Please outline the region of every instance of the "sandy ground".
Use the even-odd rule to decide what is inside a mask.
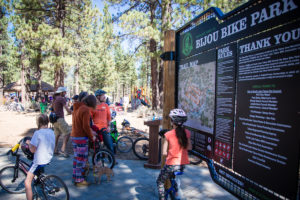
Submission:
[[[25,113],[19,113],[11,111],[0,111],[0,147],[12,147],[21,139],[25,136],[32,136],[36,128],[36,116],[40,113],[36,112]],[[128,120],[130,122],[130,126],[135,127],[135,128],[148,133],[149,128],[143,124],[146,120],[150,118],[147,117],[142,118],[139,111],[130,112],[130,111],[126,113],[122,112],[118,112],[116,117],[117,125],[118,129],[121,130],[121,124],[124,119]],[[134,155],[132,151],[128,153],[117,153],[117,158],[122,159],[138,159]],[[66,115],[65,118],[69,125],[73,124],[72,123],[72,115]],[[72,152],[72,148],[71,141],[69,141],[67,151],[70,155]],[[138,136],[132,136],[134,140]],[[61,145],[62,141],[61,139],[59,145]]]
[[[10,111],[0,111],[0,147],[13,147],[20,140],[25,136],[32,136],[37,127],[36,124],[36,118],[39,114],[39,112],[33,112],[21,113]],[[121,132],[122,128],[121,124],[125,118],[127,120],[130,122],[130,127],[133,127],[138,130],[145,133],[145,135],[141,135],[126,131],[124,135],[130,136],[134,141],[138,138],[148,136],[149,131],[149,127],[143,124],[145,121],[152,120],[153,116],[153,111],[149,110],[145,108],[141,108],[141,109],[133,111],[130,110],[126,113],[122,111],[117,113],[116,119],[119,132]],[[131,151],[127,153],[122,153],[117,151],[116,155],[115,155],[117,159],[132,160],[138,160],[131,149]],[[69,140],[67,147],[67,154],[73,154],[71,140]],[[65,118],[68,124],[72,125],[72,115],[66,115]],[[62,144],[62,138],[60,138],[59,143],[59,149]],[[157,116],[161,114],[160,112],[154,114]],[[203,161],[200,165],[205,165]]]

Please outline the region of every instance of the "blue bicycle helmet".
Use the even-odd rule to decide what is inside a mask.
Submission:
[[[101,89],[97,89],[99,90],[95,91],[95,95],[96,97],[102,95],[102,94],[106,94],[106,91],[105,91]]]

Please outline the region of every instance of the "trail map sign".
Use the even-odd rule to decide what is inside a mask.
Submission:
[[[213,178],[216,182],[239,198],[248,199],[299,199],[300,116],[300,2],[295,0],[266,0],[264,1],[251,1],[225,15],[217,8],[211,8],[187,24],[176,32],[176,47],[177,91],[176,98],[177,106],[185,110],[188,114],[188,120],[185,126],[192,131],[193,135],[194,150],[199,153],[208,157],[212,161],[215,172]]]

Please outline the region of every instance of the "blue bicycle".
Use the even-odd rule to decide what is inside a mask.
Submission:
[[[169,178],[171,185],[171,187],[165,191],[165,200],[168,200],[169,196],[171,200],[180,200],[181,198],[180,184],[180,180],[178,178],[176,181],[176,176],[181,175],[183,174],[183,170],[179,171],[173,172],[173,175]]]

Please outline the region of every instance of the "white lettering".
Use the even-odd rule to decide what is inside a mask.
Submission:
[[[207,44],[211,44],[212,42],[216,42],[218,39],[218,31],[216,31],[214,32],[209,34],[197,40],[196,41],[196,49],[202,47],[206,46]]]
[[[292,1],[294,0],[282,0],[284,4],[283,6],[283,10],[282,14],[283,14],[290,11],[295,9],[299,7]]]
[[[266,38],[253,42],[245,44],[240,46],[240,53],[244,53],[255,50],[262,48],[268,47],[271,46],[270,41],[271,37],[267,37],[269,38]]]
[[[246,29],[247,27],[246,23],[247,19],[246,17],[243,18],[233,23],[228,25],[228,26],[222,28],[221,30],[222,34],[221,35],[221,39],[225,38],[225,37],[229,36]]]
[[[290,31],[286,31],[286,32],[275,35],[274,36],[274,37],[276,41],[275,45],[282,43],[280,42],[284,42],[285,43],[290,41],[291,40],[298,40],[300,37],[300,28],[295,28],[297,29],[294,29]]]
[[[255,25],[266,21],[279,16],[283,14],[291,11],[299,7],[292,1],[294,0],[280,0],[282,1],[278,1],[268,6],[270,7],[266,8],[262,8],[261,11],[257,11],[251,14],[251,25],[249,26],[255,26]],[[282,11],[280,8],[280,7],[284,9]]]

